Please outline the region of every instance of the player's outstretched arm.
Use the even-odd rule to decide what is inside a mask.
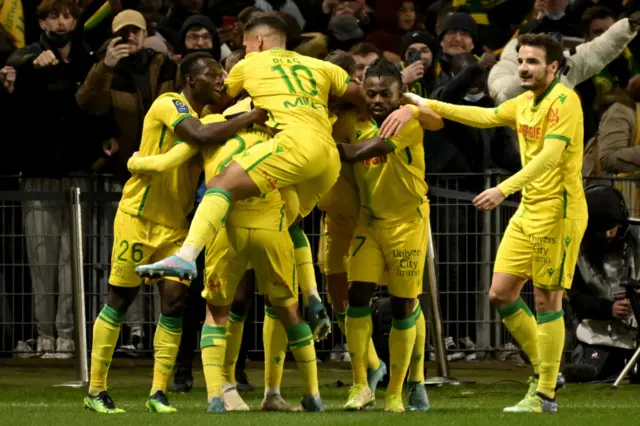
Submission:
[[[148,174],[166,172],[174,169],[187,161],[196,154],[198,153],[198,148],[185,143],[177,143],[168,153],[141,157],[134,154],[128,161],[127,165],[128,169],[131,173],[150,173]]]
[[[421,127],[426,130],[435,131],[442,129],[444,126],[444,122],[440,116],[428,108],[424,107],[419,107],[411,104],[403,106],[392,113],[385,119],[380,129],[381,136],[385,138],[392,138],[398,136],[403,128],[413,119],[417,119],[420,123]]]
[[[518,98],[507,101],[494,108],[483,108],[479,107],[455,105],[430,99],[426,99],[411,93],[407,93],[403,95],[412,104],[421,107],[427,107],[443,118],[461,123],[472,127],[481,128],[487,128],[503,126],[515,127],[516,109]]]
[[[203,124],[197,119],[193,117],[187,117],[178,124],[175,129],[175,133],[184,141],[199,146],[215,145],[224,143],[239,131],[254,123],[259,124],[264,124],[268,118],[267,114],[261,108],[255,108],[248,112],[234,117],[224,121],[208,124]]]
[[[338,150],[340,154],[341,161],[348,163],[354,163],[372,158],[378,157],[390,153],[394,151],[394,146],[387,140],[379,136],[354,144],[337,144]]]

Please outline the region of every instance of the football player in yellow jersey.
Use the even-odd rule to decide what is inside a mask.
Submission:
[[[132,176],[125,185],[114,224],[114,241],[107,301],[94,323],[90,385],[83,405],[88,409],[102,413],[121,413],[107,392],[107,375],[125,312],[138,293],[141,280],[134,270],[136,266],[174,253],[187,234],[187,215],[193,207],[195,191],[201,168],[187,163],[165,174]],[[169,151],[179,139],[202,145],[215,144],[225,141],[239,129],[264,118],[262,111],[256,110],[222,123],[202,125],[197,117],[205,105],[214,101],[222,86],[221,69],[217,63],[205,54],[194,54],[186,56],[180,67],[185,82],[183,94],[171,93],[160,96],[152,105],[145,118],[139,155],[144,157]],[[146,410],[166,413],[177,411],[169,403],[164,391],[174,364],[181,336],[182,309],[186,287],[177,277],[159,281],[161,301],[161,314],[154,340],[155,359],[152,388],[146,404]]]
[[[510,221],[497,253],[489,296],[507,327],[532,362],[535,373],[525,398],[515,406],[505,408],[505,412],[557,412],[555,394],[562,381],[557,379],[565,338],[562,304],[563,290],[570,288],[582,238],[587,225],[588,216],[581,175],[583,152],[583,116],[580,102],[576,93],[559,82],[555,75],[564,58],[561,45],[549,35],[521,35],[518,48],[521,85],[527,92],[492,109],[453,105],[411,97],[446,118],[474,127],[510,126],[517,129],[523,169],[496,187],[486,190],[474,199],[474,205],[481,210],[492,210],[513,192],[522,191],[522,200],[517,211]],[[533,281],[536,310],[536,319],[519,295],[527,279]]]
[[[223,367],[227,353],[226,342],[231,330],[227,327],[231,306],[237,288],[250,264],[254,265],[259,292],[268,297],[269,311],[277,316],[303,376],[304,395],[301,402],[303,408],[308,411],[325,411],[319,395],[313,336],[309,325],[303,321],[297,306],[297,283],[294,245],[287,229],[287,221],[284,202],[278,190],[264,195],[237,202],[230,214],[225,226],[207,246],[205,286],[202,295],[207,301],[207,315],[203,326],[201,343],[204,371],[208,389],[209,412],[222,413],[226,411],[223,395]],[[262,129],[256,126],[239,132],[220,148],[214,147],[201,149],[205,168],[205,176],[208,181],[222,171],[237,156],[254,146],[266,142],[271,136],[267,129]],[[198,152],[195,147],[179,146],[167,154],[140,160],[129,166],[140,170],[143,160],[156,163],[163,160],[173,165],[179,152],[184,153],[183,161]],[[211,114],[201,119],[205,124],[224,120],[224,116]],[[241,111],[249,108],[250,98],[235,107]],[[224,114],[233,115],[233,107]],[[231,331],[241,333],[242,329]],[[266,323],[273,319],[268,316]],[[234,351],[236,357],[239,347]]]
[[[249,93],[254,103],[267,111],[270,118],[267,125],[278,132],[271,141],[252,147],[244,155],[233,160],[227,168],[208,183],[208,187],[219,189],[204,197],[195,215],[188,237],[176,256],[136,269],[142,275],[158,273],[168,276],[195,275],[195,261],[205,245],[222,226],[233,202],[294,185],[298,196],[300,216],[308,214],[319,200],[336,182],[340,168],[339,155],[332,138],[327,105],[330,96],[342,97],[358,103],[361,99],[360,85],[350,82],[347,73],[336,65],[297,54],[286,50],[286,25],[277,15],[264,14],[247,24],[244,35],[244,44],[249,54],[232,69],[226,81],[226,94],[235,97],[244,89]]]
[[[393,322],[389,345],[390,351],[390,379],[385,399],[385,411],[404,412],[402,397],[403,382],[409,370],[409,409],[423,412],[430,408],[424,383],[424,352],[426,336],[425,320],[416,297],[422,292],[422,280],[428,237],[429,206],[426,195],[423,131],[419,120],[412,120],[392,139],[381,138],[379,127],[391,112],[399,108],[403,86],[401,72],[387,59],[378,59],[368,67],[363,85],[364,96],[369,108],[369,115],[358,119],[352,129],[351,144],[338,144],[342,160],[354,164],[354,171],[360,195],[360,215],[350,249],[348,264],[349,285],[346,330],[353,371],[353,382],[345,408],[349,410],[363,409],[376,400],[368,384],[367,371],[368,350],[372,332],[372,325],[370,304],[374,290],[386,274],[388,278],[388,289],[391,296]]]

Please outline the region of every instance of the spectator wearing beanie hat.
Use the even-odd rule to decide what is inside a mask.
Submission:
[[[188,18],[184,23],[180,31],[180,45],[176,47],[176,51],[185,56],[190,53],[201,52],[209,53],[216,61],[220,61],[221,55],[221,45],[217,30],[211,19],[206,16],[201,14],[197,14]]]
[[[436,66],[435,59],[439,51],[437,42],[435,38],[425,31],[414,31],[406,34],[402,39],[401,53],[402,61],[404,82],[408,85],[408,90],[424,98],[428,97],[434,88],[436,81]]]
[[[482,47],[479,41],[477,24],[471,16],[465,13],[457,12],[445,17],[440,26],[440,32],[438,36],[438,41],[442,49],[442,52],[439,58],[439,70],[436,70],[438,81],[436,85],[438,87],[444,85],[452,78],[451,63],[451,57],[458,54],[467,53],[473,53],[477,55],[482,53]]]

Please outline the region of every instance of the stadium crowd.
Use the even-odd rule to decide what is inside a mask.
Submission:
[[[262,12],[277,12],[287,25],[287,49],[322,60],[336,50],[348,52],[356,63],[352,77],[362,82],[366,68],[380,57],[395,63],[408,91],[422,97],[460,105],[494,107],[521,94],[517,46],[518,35],[547,33],[563,44],[565,59],[557,74],[561,82],[578,93],[584,116],[584,177],[628,176],[640,170],[640,38],[640,3],[636,0],[137,0],[44,0],[39,4],[16,0],[2,3],[21,6],[0,16],[0,98],[3,138],[13,146],[2,158],[2,174],[19,174],[21,192],[61,191],[73,186],[91,189],[92,174],[108,174],[114,176],[110,190],[120,191],[130,175],[127,161],[139,150],[145,116],[158,96],[183,89],[177,65],[190,53],[207,53],[222,64],[227,75],[243,55],[244,26]],[[42,201],[28,201],[22,205],[27,258],[31,265],[58,265],[57,271],[37,266],[29,268],[34,298],[35,343],[17,342],[16,352],[32,351],[46,358],[70,358],[75,351],[69,265],[68,220],[61,207]],[[505,127],[479,129],[445,119],[442,130],[424,130],[426,174],[477,174],[496,169],[516,174],[522,167],[515,130]],[[441,291],[455,296],[445,315],[454,323],[446,340],[448,360],[476,359],[475,322],[479,277],[454,261],[439,267]],[[182,340],[176,370],[175,389],[189,391],[193,382],[191,367],[205,305],[194,282],[189,292]],[[624,300],[611,300],[611,293],[574,291],[570,296],[582,325],[597,304],[597,321],[627,321],[632,312]],[[483,227],[478,218],[454,209],[431,211],[436,233],[477,232]],[[447,253],[447,259],[461,258],[471,238],[436,241],[436,250]],[[135,325],[142,314],[131,309],[125,321],[132,325],[127,346],[134,350],[140,346],[143,330]],[[482,180],[463,179],[456,189],[477,194],[484,188]],[[598,332],[591,326],[591,338],[582,338],[583,347],[575,362],[584,362],[585,345],[608,346],[592,336]],[[243,346],[236,373],[237,384],[249,386],[241,371],[247,348]],[[522,363],[518,349],[508,345],[500,356]],[[465,256],[466,262],[478,262],[477,253]],[[627,342],[621,349],[630,350],[634,344]],[[27,120],[29,110],[36,120]],[[61,234],[63,239],[46,238]]]

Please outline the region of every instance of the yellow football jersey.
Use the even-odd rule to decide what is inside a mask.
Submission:
[[[120,210],[172,228],[182,228],[187,227],[187,216],[194,207],[195,195],[199,176],[202,171],[201,166],[188,162],[166,173],[154,174],[134,174],[125,184],[119,206]],[[198,118],[197,114],[188,103],[185,97],[177,93],[166,93],[157,98],[153,103],[145,117],[143,125],[142,139],[139,150],[139,156],[142,157],[166,153],[177,143],[178,137],[174,132],[175,127],[186,118],[191,116]]]
[[[336,183],[328,193],[324,195],[318,204],[318,208],[329,214],[341,215],[351,217],[357,217],[359,212],[360,202],[358,194],[358,188],[352,164],[342,163],[339,177]],[[358,117],[355,111],[342,112],[339,117],[332,114],[337,120],[333,126],[333,138],[338,143],[350,143],[351,139]]]
[[[284,204],[279,191],[272,191],[263,195],[236,202],[233,206],[226,223],[235,227],[258,229],[279,230],[286,229],[288,225],[286,220]],[[253,125],[237,133],[222,146],[202,148],[201,153],[204,161],[205,177],[207,182],[222,171],[237,155],[241,155],[244,151],[257,144],[270,140],[272,136],[268,130],[259,126]],[[248,112],[251,108],[251,98],[246,98],[224,111],[224,115],[212,114],[203,117],[201,121],[206,124],[224,121],[224,117],[243,112]]]
[[[392,227],[402,223],[410,222],[423,215],[422,207],[425,203],[428,188],[425,179],[425,165],[423,139],[423,130],[418,120],[411,120],[401,131],[397,137],[385,140],[393,147],[393,152],[383,156],[369,159],[354,164],[354,171],[360,195],[361,205],[361,218],[368,220],[369,226],[382,227]],[[353,144],[380,136],[380,130],[378,124],[372,118],[364,117],[357,121],[352,132]]]
[[[558,164],[532,181],[516,182],[518,174],[499,185],[500,189],[508,195],[522,188],[522,201],[516,215],[528,218],[553,218],[586,219],[588,215],[582,180],[582,169],[584,138],[583,131],[583,115],[580,100],[576,93],[555,79],[548,89],[537,97],[530,91],[503,103],[494,109],[458,106],[427,100],[427,105],[446,118],[477,127],[510,126],[517,130],[523,169],[539,155],[547,140],[561,141],[567,144]]]
[[[350,78],[344,70],[334,64],[281,49],[273,49],[258,53],[250,53],[233,67],[225,81],[227,94],[235,98],[244,89],[249,93],[255,105],[266,110],[270,118],[266,126],[280,130],[290,127],[306,127],[311,132],[320,131],[330,135],[331,127],[328,112],[328,99],[330,95],[342,96],[346,91]]]

